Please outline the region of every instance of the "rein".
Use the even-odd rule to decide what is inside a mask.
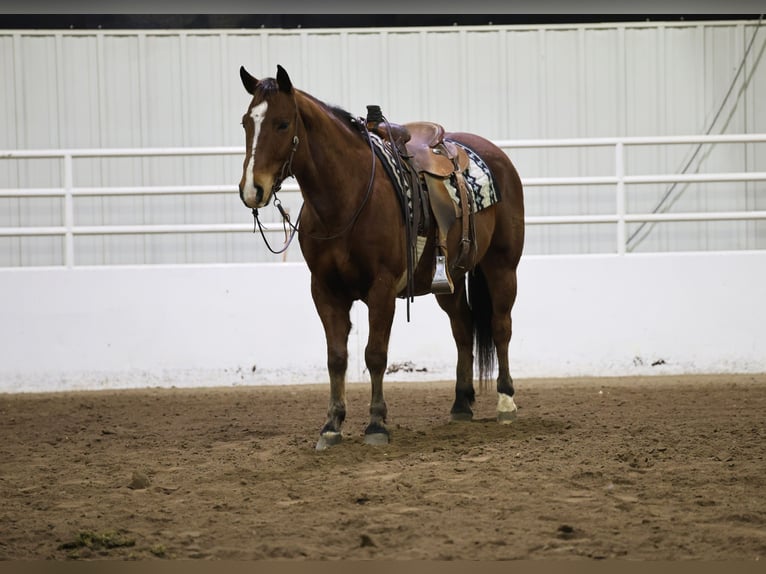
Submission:
[[[296,134],[293,139],[293,145],[289,157],[283,164],[279,180],[274,183],[271,192],[274,198],[274,205],[278,210],[282,218],[286,236],[288,235],[288,226],[290,230],[289,235],[281,248],[275,250],[270,244],[264,232],[264,227],[259,218],[257,208],[251,209],[254,217],[254,227],[253,234],[258,229],[266,246],[274,255],[284,253],[292,242],[298,230],[303,209],[302,205],[295,224],[291,223],[289,214],[284,209],[281,202],[276,195],[285,179],[293,175],[292,170],[292,161],[300,140],[297,135],[297,120],[296,122]],[[348,223],[339,231],[330,235],[322,236],[307,233],[307,237],[317,240],[329,240],[338,238],[348,232],[357,221],[371,196],[376,172],[376,158],[372,140],[364,122],[359,122],[370,145],[371,155],[371,175],[364,198]],[[296,104],[296,119],[298,116],[298,109]]]
[[[274,249],[269,242],[264,232],[264,227],[258,216],[258,211],[255,207],[252,211],[254,218],[254,225],[253,234],[257,229],[260,233],[265,245],[270,252],[274,254],[281,254],[285,252],[292,242],[297,231],[302,211],[302,205],[297,218],[295,226],[291,223],[289,215],[283,207],[281,202],[276,196],[276,191],[271,191],[274,195],[274,205],[279,211],[282,217],[284,230],[285,230],[286,240],[282,247],[278,249]],[[291,232],[287,232],[289,226]]]
[[[264,232],[264,227],[258,216],[258,209],[253,207],[252,212],[254,219],[254,227],[253,234],[258,229],[266,246],[271,253],[276,254],[281,254],[285,252],[292,242],[297,231],[302,211],[302,206],[295,225],[291,223],[289,215],[284,209],[276,194],[281,188],[282,184],[286,178],[292,176],[292,164],[294,156],[300,141],[297,135],[297,121],[296,123],[296,135],[293,136],[291,152],[287,160],[283,163],[279,179],[273,184],[271,192],[274,198],[274,205],[279,211],[282,217],[286,237],[288,234],[287,230],[288,226],[291,230],[282,248],[275,250],[268,241]],[[297,104],[296,106],[296,119],[297,117]]]

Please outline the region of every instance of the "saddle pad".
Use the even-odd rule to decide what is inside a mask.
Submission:
[[[469,166],[463,173],[467,188],[472,193],[474,212],[484,209],[498,202],[500,197],[489,168],[480,156],[472,149],[454,140],[448,140],[464,149],[469,159]],[[374,133],[369,133],[375,150],[390,178],[396,186],[400,198],[406,197],[409,211],[411,208],[411,199],[409,183],[407,179],[400,169],[400,164],[394,157],[390,146]],[[452,177],[445,181],[447,190],[455,203],[460,207],[459,193]]]
[[[406,196],[409,210],[411,211],[411,195],[409,181],[401,169],[401,161],[397,161],[390,146],[385,143],[378,135],[368,131],[367,134],[373,144],[376,154],[381,161],[385,170],[392,182],[395,186],[401,203]]]
[[[475,151],[463,144],[454,140],[448,140],[464,149],[469,158],[469,166],[463,173],[467,188],[473,194],[473,206],[475,212],[486,208],[498,202],[500,198],[498,191],[496,188],[489,168],[483,160]],[[453,177],[447,182],[445,182],[449,193],[453,200],[460,206],[459,193],[453,181]]]

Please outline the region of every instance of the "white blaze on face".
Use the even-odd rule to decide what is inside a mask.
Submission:
[[[245,173],[245,183],[243,191],[243,197],[247,205],[255,205],[256,199],[256,193],[253,178],[253,166],[258,138],[262,123],[266,113],[268,105],[265,100],[251,109],[250,115],[253,120],[254,124],[253,136],[251,144],[250,154]]]

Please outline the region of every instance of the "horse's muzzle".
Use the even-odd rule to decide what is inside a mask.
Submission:
[[[239,191],[240,193],[240,197],[244,204],[249,208],[259,208],[264,206],[268,201],[264,204],[264,199],[265,193],[263,187],[257,185],[249,187],[240,185]]]

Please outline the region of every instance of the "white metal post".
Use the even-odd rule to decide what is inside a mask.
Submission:
[[[65,253],[64,262],[66,267],[71,268],[74,266],[74,219],[73,196],[73,159],[71,153],[65,153],[63,157],[64,161],[64,206],[65,248]]]
[[[617,251],[618,255],[624,255],[626,252],[626,223],[625,219],[626,213],[626,199],[624,157],[624,145],[622,141],[618,141],[615,145],[615,172],[617,180],[616,187],[617,242]]]

